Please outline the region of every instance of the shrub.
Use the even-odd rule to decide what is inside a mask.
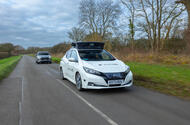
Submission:
[[[56,63],[60,63],[61,59],[61,58],[56,57],[52,57],[52,61]]]

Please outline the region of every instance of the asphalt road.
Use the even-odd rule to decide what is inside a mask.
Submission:
[[[190,102],[186,101],[170,96],[151,91],[141,87],[134,87],[130,89],[94,90],[89,90],[82,92],[78,92],[75,86],[70,82],[66,80],[61,80],[59,75],[58,64],[35,64],[35,59],[32,57],[24,56],[10,76],[0,83],[0,125],[108,125],[147,125],[190,125]]]

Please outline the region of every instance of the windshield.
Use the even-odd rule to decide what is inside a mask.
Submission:
[[[38,55],[49,55],[49,53],[38,53]]]
[[[78,53],[79,51],[79,55],[82,60],[89,61],[108,61],[115,60],[115,59],[111,54],[104,50],[79,50]]]

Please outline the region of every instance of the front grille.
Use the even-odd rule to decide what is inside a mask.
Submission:
[[[108,84],[108,80],[124,80],[128,73],[124,72],[121,72],[117,73],[102,73],[102,75],[101,75]]]
[[[41,60],[49,60],[49,58],[41,58]]]
[[[122,73],[104,73],[108,80],[119,79],[124,79],[126,76],[126,74]]]

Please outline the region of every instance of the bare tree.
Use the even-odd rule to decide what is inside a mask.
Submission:
[[[134,51],[134,44],[135,30],[135,23],[136,11],[137,11],[135,6],[137,5],[136,0],[121,0],[122,4],[127,8],[127,13],[129,21],[129,34],[130,40],[132,47],[132,51]]]
[[[180,29],[181,26],[180,25],[182,21],[182,19],[177,19],[173,27],[171,28],[172,27],[168,27],[172,29],[170,30],[174,30],[173,31],[171,34],[171,38],[178,38],[183,39],[184,38],[184,34],[183,36],[184,32],[183,31],[185,30]]]
[[[71,29],[72,30],[68,32],[68,36],[71,40],[76,41],[80,41],[84,40],[84,39],[86,35],[84,30],[80,28],[74,27]]]
[[[188,15],[188,27],[184,37],[185,37],[186,43],[187,41],[187,47],[190,51],[190,0],[176,0],[176,3],[179,4],[183,4],[185,7],[187,11]]]
[[[151,41],[151,45],[152,51],[156,49],[157,50],[162,49],[164,45],[164,40],[170,38],[171,31],[177,20],[177,19],[185,10],[184,6],[183,6],[179,4],[175,4],[173,0],[173,2],[168,0],[140,0],[140,5],[141,11],[140,13],[141,17],[145,19],[145,22],[143,21],[140,22],[140,26],[143,26],[144,30],[145,31],[147,32],[149,40]],[[169,28],[166,28],[167,27]]]
[[[120,4],[114,4],[112,0],[82,0],[80,4],[80,25],[86,28],[90,35],[91,34],[96,34],[94,33],[101,35],[104,40],[106,33],[110,32],[111,31],[117,27],[117,21],[121,13],[121,9],[119,5]]]
[[[186,8],[188,15],[188,29],[190,29],[190,0],[176,0],[176,3],[179,4],[183,4]]]

